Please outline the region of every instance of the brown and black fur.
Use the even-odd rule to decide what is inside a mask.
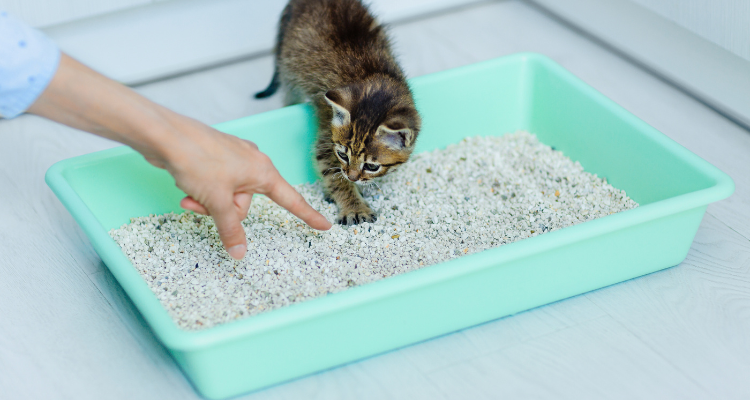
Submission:
[[[259,98],[270,96],[282,85],[287,91],[286,104],[295,104],[308,97],[315,108],[319,122],[319,129],[316,147],[316,166],[322,177],[328,195],[340,207],[337,222],[347,225],[375,221],[376,215],[364,200],[354,182],[367,182],[384,174],[408,160],[422,124],[403,73],[392,54],[389,41],[384,29],[358,0],[291,0],[282,13],[276,47],[276,71],[269,87],[255,96]]]

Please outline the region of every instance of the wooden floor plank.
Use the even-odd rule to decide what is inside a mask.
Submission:
[[[133,336],[123,320],[112,308],[97,289],[60,244],[35,227],[15,227],[16,236],[5,235],[0,250],[0,330],[2,336],[0,354],[13,355],[12,359],[0,358],[0,379],[4,380],[9,373],[30,377],[44,377],[29,391],[44,395],[36,398],[73,398],[94,399],[111,398],[113,393],[120,398],[137,398],[152,399],[185,398],[181,394],[194,394],[179,375],[170,378],[162,366],[154,361],[154,350],[143,346]],[[15,392],[25,398],[26,388],[20,380],[3,384],[3,393]],[[16,362],[18,358],[24,358],[24,363]]]
[[[724,223],[709,215],[704,220],[686,260],[680,266],[585,295],[650,348],[708,391],[712,398],[731,399],[746,399],[750,397],[750,335],[750,241],[728,228]]]
[[[691,399],[706,398],[706,391],[684,376],[669,363],[647,347],[636,337],[620,327],[618,323],[607,315],[594,320],[549,334],[509,348],[470,360],[430,373],[429,377],[449,398],[492,399],[506,398],[593,399],[663,399],[670,398]]]
[[[535,309],[425,342],[417,346],[408,347],[400,350],[417,369],[425,374],[485,354],[521,344],[530,340],[598,318],[606,314],[583,295],[576,297]]]

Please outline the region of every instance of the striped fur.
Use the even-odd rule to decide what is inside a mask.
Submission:
[[[316,166],[322,177],[329,195],[339,207],[338,222],[346,225],[375,220],[376,216],[363,199],[354,182],[366,182],[383,175],[409,159],[421,126],[421,121],[403,72],[393,56],[385,30],[359,0],[291,0],[282,13],[276,47],[276,68],[271,85],[262,93],[262,97],[272,94],[279,85],[287,91],[286,103],[291,105],[308,97],[315,108],[319,123],[318,138],[316,146]]]

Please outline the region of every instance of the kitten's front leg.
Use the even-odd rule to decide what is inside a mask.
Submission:
[[[345,178],[341,172],[339,161],[332,154],[318,161],[318,167],[322,176],[327,196],[331,198],[339,207],[339,211],[336,222],[343,225],[352,225],[364,222],[374,222],[376,219],[376,215],[362,197],[358,189],[354,183]]]

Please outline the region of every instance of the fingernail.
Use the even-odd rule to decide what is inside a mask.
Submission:
[[[328,223],[328,227],[324,229],[322,229],[320,230],[326,231],[332,228],[333,224],[332,225],[331,221],[328,221],[327,218],[323,217],[325,221],[326,222]]]
[[[240,244],[242,245],[237,245],[233,246],[228,249],[227,250],[231,257],[235,259],[236,260],[241,260],[244,256],[246,252],[246,245],[244,244]]]

